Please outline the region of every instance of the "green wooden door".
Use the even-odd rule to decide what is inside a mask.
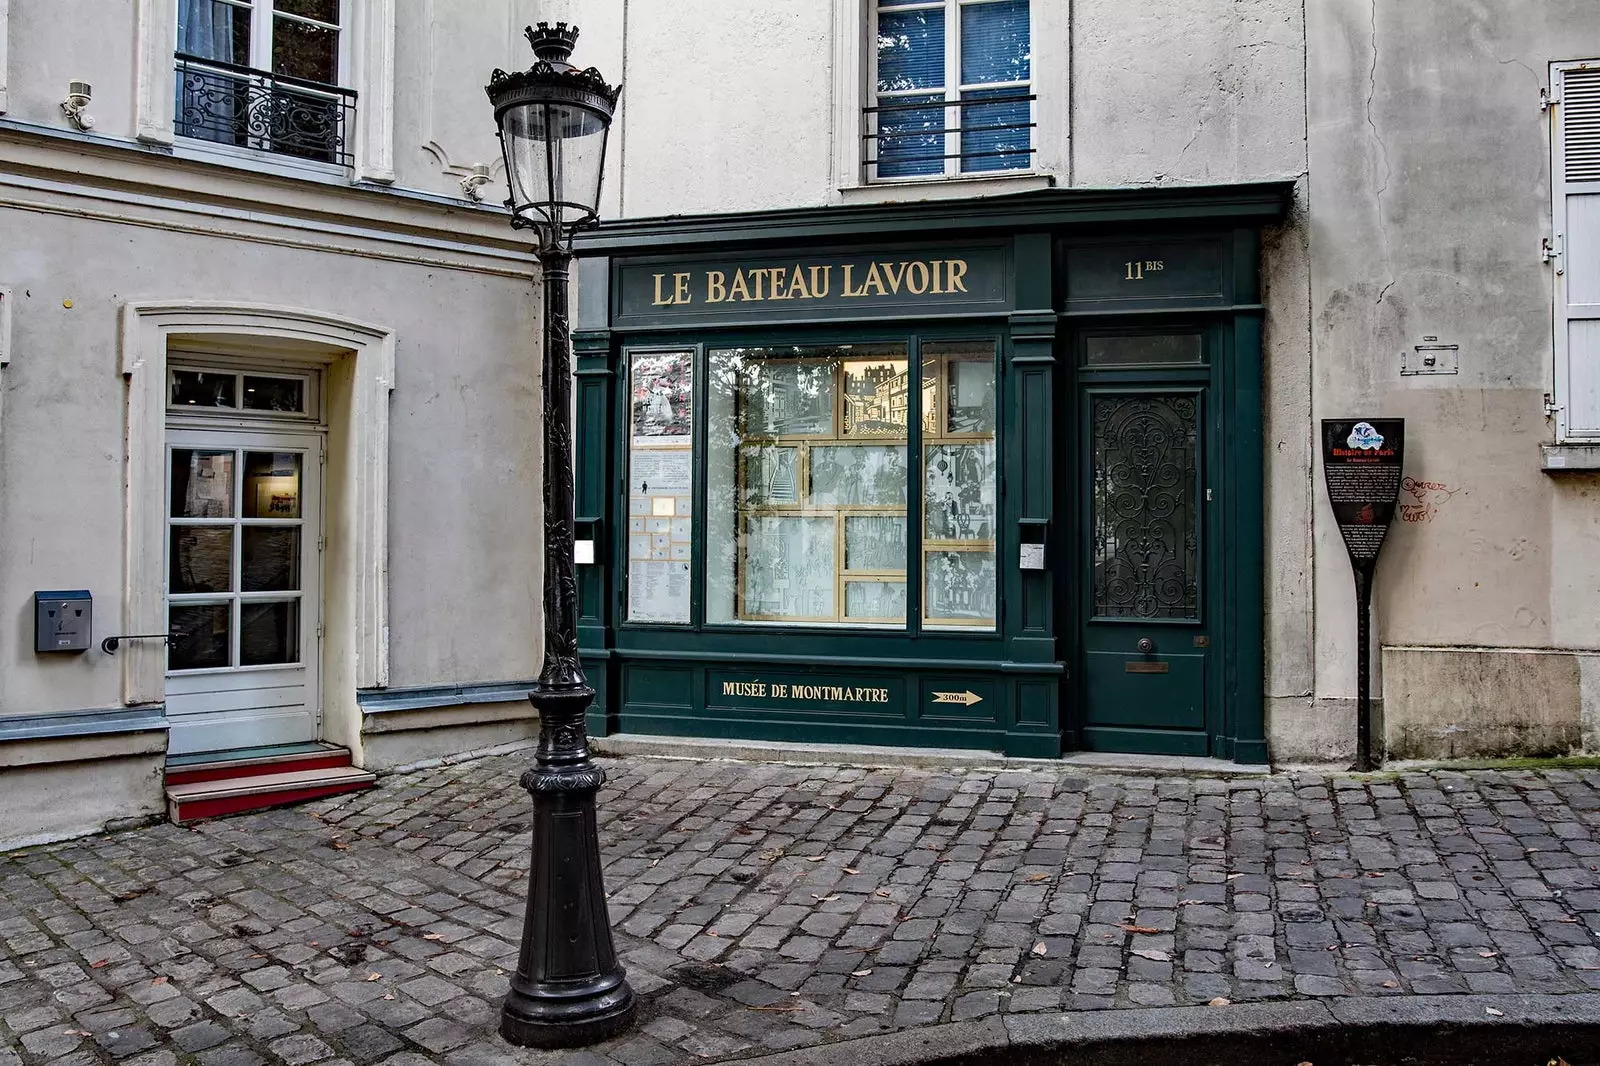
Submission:
[[[1211,330],[1198,328],[1083,331],[1073,345],[1078,357],[1076,467],[1078,479],[1076,576],[1079,637],[1078,701],[1081,744],[1088,750],[1208,755],[1220,726],[1219,689],[1222,662],[1218,642],[1222,604],[1212,499],[1221,418],[1213,381],[1215,338]]]

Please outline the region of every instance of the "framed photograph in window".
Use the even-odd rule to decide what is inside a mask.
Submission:
[[[995,467],[995,444],[987,442],[934,444],[925,448],[924,497],[926,539],[932,541],[988,541],[994,538],[996,514]]]
[[[906,448],[902,445],[815,445],[810,448],[810,503],[815,506],[847,506],[906,507],[907,489]]]
[[[995,431],[995,378],[994,365],[991,359],[951,358],[947,368],[947,389],[946,432],[953,436],[976,435],[992,436]]]
[[[800,467],[800,448],[793,446],[755,445],[741,449],[741,504],[747,507],[792,506],[798,504],[801,480]]]
[[[908,361],[903,358],[845,359],[840,365],[843,387],[843,437],[885,437],[904,438],[907,432],[909,409]]]
[[[832,516],[754,515],[746,518],[743,551],[741,617],[770,620],[831,621],[835,616],[835,520]]]
[[[929,551],[925,558],[925,581],[924,614],[929,622],[991,626],[996,618],[996,570],[993,549],[965,551]]]
[[[745,437],[830,436],[834,430],[834,364],[823,361],[769,360],[745,362],[741,368],[740,398],[742,430]]]
[[[844,518],[844,568],[846,572],[861,571],[903,571],[906,565],[906,518],[900,514],[846,514]]]
[[[844,585],[845,618],[855,621],[877,621],[902,622],[906,614],[906,587],[903,580],[868,580],[845,580]]]

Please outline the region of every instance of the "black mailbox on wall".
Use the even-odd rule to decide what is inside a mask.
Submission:
[[[92,630],[92,597],[88,590],[36,591],[34,595],[36,611],[36,652],[82,651],[89,649]]]

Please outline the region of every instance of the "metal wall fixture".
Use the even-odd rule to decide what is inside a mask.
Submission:
[[[65,100],[60,105],[70,124],[80,131],[89,131],[96,125],[93,117],[87,113],[87,108],[92,98],[92,85],[86,81],[74,80],[69,82],[68,92]]]

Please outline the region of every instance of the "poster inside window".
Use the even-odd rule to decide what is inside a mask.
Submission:
[[[691,622],[691,572],[693,517],[693,351],[631,352],[629,367],[630,429],[628,464],[627,567],[629,621],[684,624]]]

